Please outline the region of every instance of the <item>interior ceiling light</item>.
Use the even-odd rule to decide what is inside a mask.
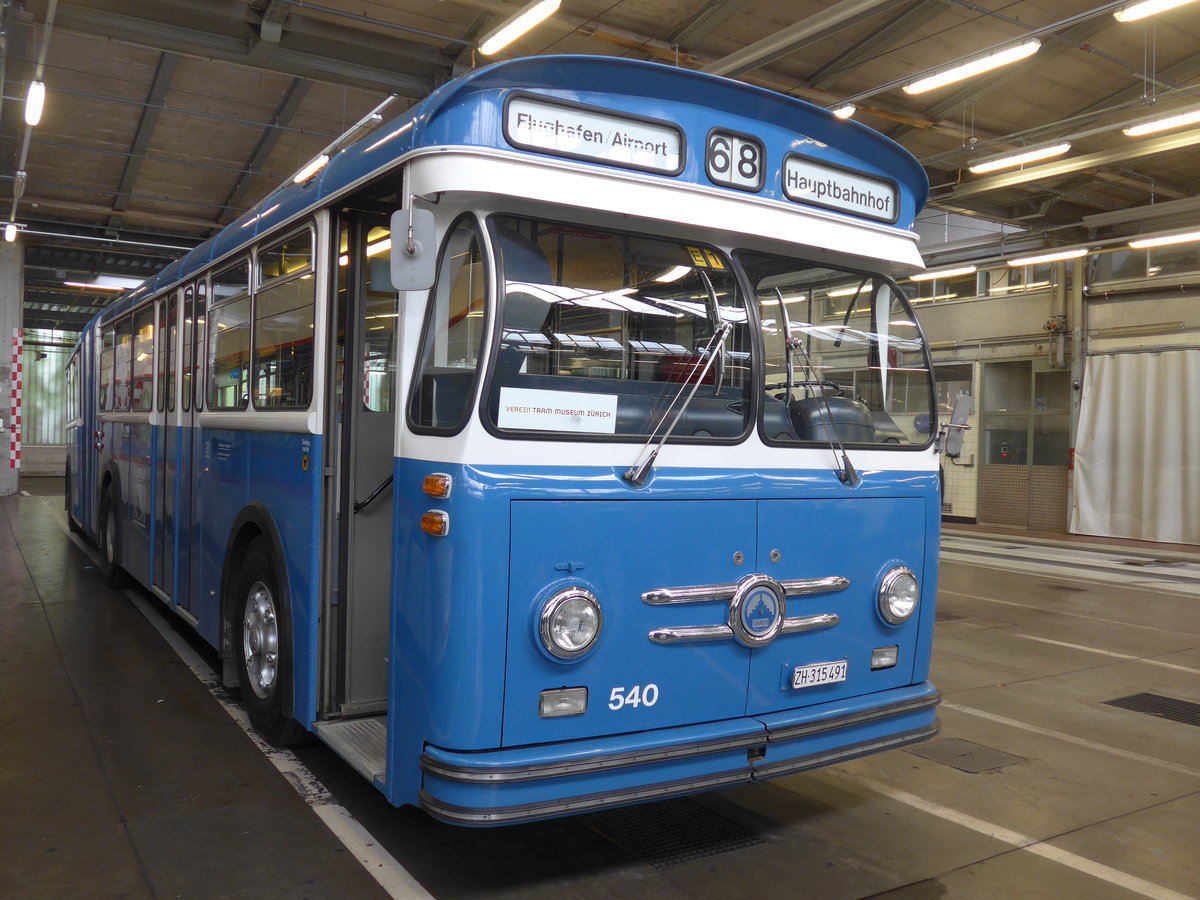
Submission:
[[[852,117],[858,109],[854,104],[846,104],[831,110],[832,114],[839,119],[847,119]]]
[[[1071,143],[1065,141],[1060,143],[1013,153],[998,157],[968,164],[968,170],[974,174],[979,174],[1022,165],[1028,163],[1062,155],[1071,149]]]
[[[949,278],[971,274],[977,271],[976,265],[967,265],[965,266],[930,271],[910,276],[910,281],[917,282],[926,281],[941,278]]]
[[[1007,261],[1007,265],[1014,268],[1079,258],[1085,255],[1090,251],[1087,247],[1077,248],[1012,259]]]
[[[31,126],[37,126],[40,122],[44,109],[46,93],[45,83],[36,80],[31,82],[28,87],[24,116],[25,123]]]
[[[913,81],[903,86],[903,90],[909,94],[920,94],[1026,58],[1037,52],[1041,45],[1040,40],[1033,38],[1018,44],[1009,46],[958,64]]]
[[[1134,21],[1190,3],[1196,0],[1145,0],[1143,2],[1131,4],[1113,13],[1115,19],[1122,23]]]
[[[1196,242],[1200,240],[1200,231],[1181,233],[1148,238],[1144,238],[1130,241],[1128,246],[1137,249],[1142,249],[1173,244]]]
[[[497,29],[484,38],[480,43],[479,52],[485,56],[494,54],[535,27],[558,10],[561,0],[533,0]]]
[[[1122,129],[1124,134],[1131,137],[1135,137],[1160,131],[1172,129],[1200,122],[1200,107],[1182,113],[1140,122]]]

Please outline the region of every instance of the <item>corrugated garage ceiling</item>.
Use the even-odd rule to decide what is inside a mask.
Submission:
[[[24,188],[15,212],[26,242],[26,327],[76,327],[111,295],[62,285],[100,274],[149,274],[250,206],[391,93],[410,104],[456,74],[487,61],[475,52],[478,40],[520,7],[497,0],[249,0],[30,0],[3,3],[3,117],[0,121],[0,190],[13,197],[27,132],[22,115],[26,91],[40,64],[49,95],[43,122],[28,132]],[[925,163],[935,207],[1009,222],[1040,233],[1052,244],[1200,220],[1200,124],[1135,139],[1120,130],[1130,122],[1200,107],[1200,2],[1129,24],[1112,15],[1128,3],[931,0],[791,0],[564,0],[561,12],[499,55],[586,53],[659,60],[739,78],[831,107],[854,101],[858,120],[898,140]],[[900,87],[914,75],[1032,36],[1043,42],[1036,55],[1003,69],[923,94],[909,96]],[[1073,143],[1069,154],[1017,170],[972,176],[967,161],[1063,140]]]

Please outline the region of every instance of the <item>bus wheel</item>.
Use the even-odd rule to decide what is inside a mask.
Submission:
[[[121,588],[125,583],[125,574],[118,561],[120,546],[120,532],[118,527],[117,516],[112,499],[111,488],[105,488],[100,505],[100,522],[99,539],[103,570],[106,583],[113,588]]]
[[[294,743],[305,735],[304,729],[284,711],[284,698],[292,690],[291,629],[289,614],[279,590],[274,568],[263,537],[252,541],[232,582],[231,616],[237,616],[233,629],[238,675],[242,699],[250,722],[265,739],[277,747]]]

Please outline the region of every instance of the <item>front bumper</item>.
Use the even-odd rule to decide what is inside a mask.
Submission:
[[[422,756],[423,786],[419,796],[422,807],[436,818],[460,825],[487,826],[533,821],[743,784],[825,766],[927,740],[939,732],[935,709],[941,695],[932,684],[927,683],[764,716],[549,745],[480,752],[459,752],[428,746]]]

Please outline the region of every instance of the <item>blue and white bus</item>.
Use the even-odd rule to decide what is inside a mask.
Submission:
[[[908,153],[870,129],[780,94],[679,68],[601,57],[536,57],[495,64],[451,81],[399,117],[312,165],[200,247],[109,307],[85,328],[68,368],[72,413],[67,502],[71,524],[96,542],[110,578],[132,577],[216,648],[258,731],[279,745],[313,734],[340,753],[395,804],[416,804],[447,822],[495,826],[758,781],[910,744],[936,734],[938,692],[928,680],[939,542],[937,427],[928,345],[897,279],[922,268],[911,226],[928,193],[924,172]]]

